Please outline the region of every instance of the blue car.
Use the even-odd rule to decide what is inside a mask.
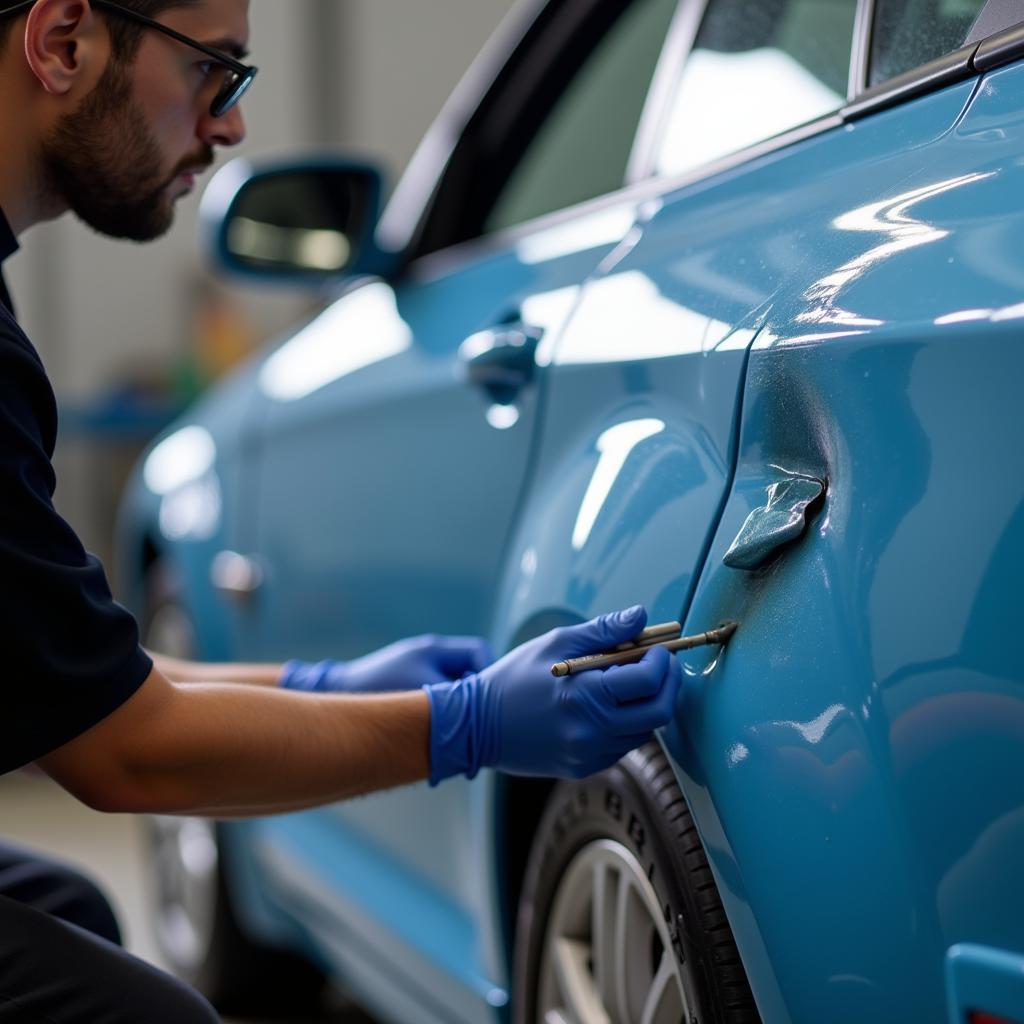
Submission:
[[[1004,0],[529,0],[515,10],[449,101],[382,211],[382,175],[371,165],[317,152],[284,164],[231,164],[211,183],[203,210],[212,249],[223,267],[258,284],[280,282],[320,290],[322,311],[210,393],[144,455],[125,501],[118,543],[123,586],[156,648],[205,660],[350,657],[418,632],[485,634],[499,652],[547,629],[635,603],[695,634],[730,619],[740,624],[729,646],[682,653],[685,683],[673,725],[607,772],[575,783],[483,774],[290,815],[226,823],[162,818],[153,823],[161,941],[172,963],[223,1007],[261,1007],[282,986],[293,1006],[326,978],[391,1024],[741,1024],[988,1024],[1024,1020],[1024,649],[1019,630],[1024,551],[1024,7]]]

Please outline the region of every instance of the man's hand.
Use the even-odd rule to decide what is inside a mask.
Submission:
[[[463,637],[424,635],[395,642],[373,653],[348,662],[324,661],[313,663],[290,661],[282,668],[279,684],[282,688],[323,693],[368,693],[407,690],[459,679],[468,673],[479,672],[494,661],[493,653],[485,641],[476,637]]]
[[[579,778],[604,769],[649,738],[653,730],[670,722],[682,680],[678,660],[662,648],[651,649],[639,662],[557,678],[551,674],[552,663],[599,652],[634,638],[646,625],[646,612],[639,606],[575,626],[556,629],[513,650],[488,668],[463,680],[424,687],[431,703],[430,751],[432,784],[462,772],[472,777],[481,767],[494,767],[511,773]]]

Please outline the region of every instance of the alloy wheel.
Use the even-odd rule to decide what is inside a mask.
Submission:
[[[155,926],[160,947],[176,969],[189,975],[199,968],[211,945],[217,897],[217,846],[213,822],[201,819],[156,816],[149,819],[158,884]]]
[[[700,1019],[694,982],[675,952],[658,898],[636,857],[622,843],[602,838],[585,845],[568,864],[557,891],[546,931],[540,969],[536,1020],[552,1024],[697,1024]]]
[[[204,819],[174,816],[148,816],[148,822],[155,866],[155,928],[157,941],[162,951],[176,971],[190,977],[199,968],[212,943],[217,899],[217,845],[214,822]],[[167,591],[171,589],[166,574],[155,570],[150,579],[150,599],[145,631],[146,647],[175,658],[189,659],[195,656],[196,642],[194,627],[186,612]]]

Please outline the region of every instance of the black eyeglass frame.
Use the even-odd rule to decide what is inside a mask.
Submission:
[[[218,50],[197,41],[147,16],[108,0],[91,0],[92,7],[114,13],[159,32],[204,54],[228,70],[228,74],[225,81],[212,101],[210,107],[210,115],[218,119],[227,113],[250,87],[258,71],[257,67],[245,64]],[[0,9],[0,16],[17,13],[32,7],[36,0],[25,0],[8,8]]]

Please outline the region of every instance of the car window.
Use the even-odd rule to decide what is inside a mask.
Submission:
[[[635,133],[658,59],[678,0],[633,0],[616,19],[540,123],[491,208],[484,225],[485,232],[498,230],[606,193],[622,187]]]
[[[869,67],[869,85],[877,85],[893,77],[960,48],[967,40],[972,26],[985,4],[985,0],[879,0],[875,7]]]
[[[700,165],[840,108],[846,99],[856,0],[710,0],[692,49],[678,76],[653,164],[657,173],[677,173]]]

